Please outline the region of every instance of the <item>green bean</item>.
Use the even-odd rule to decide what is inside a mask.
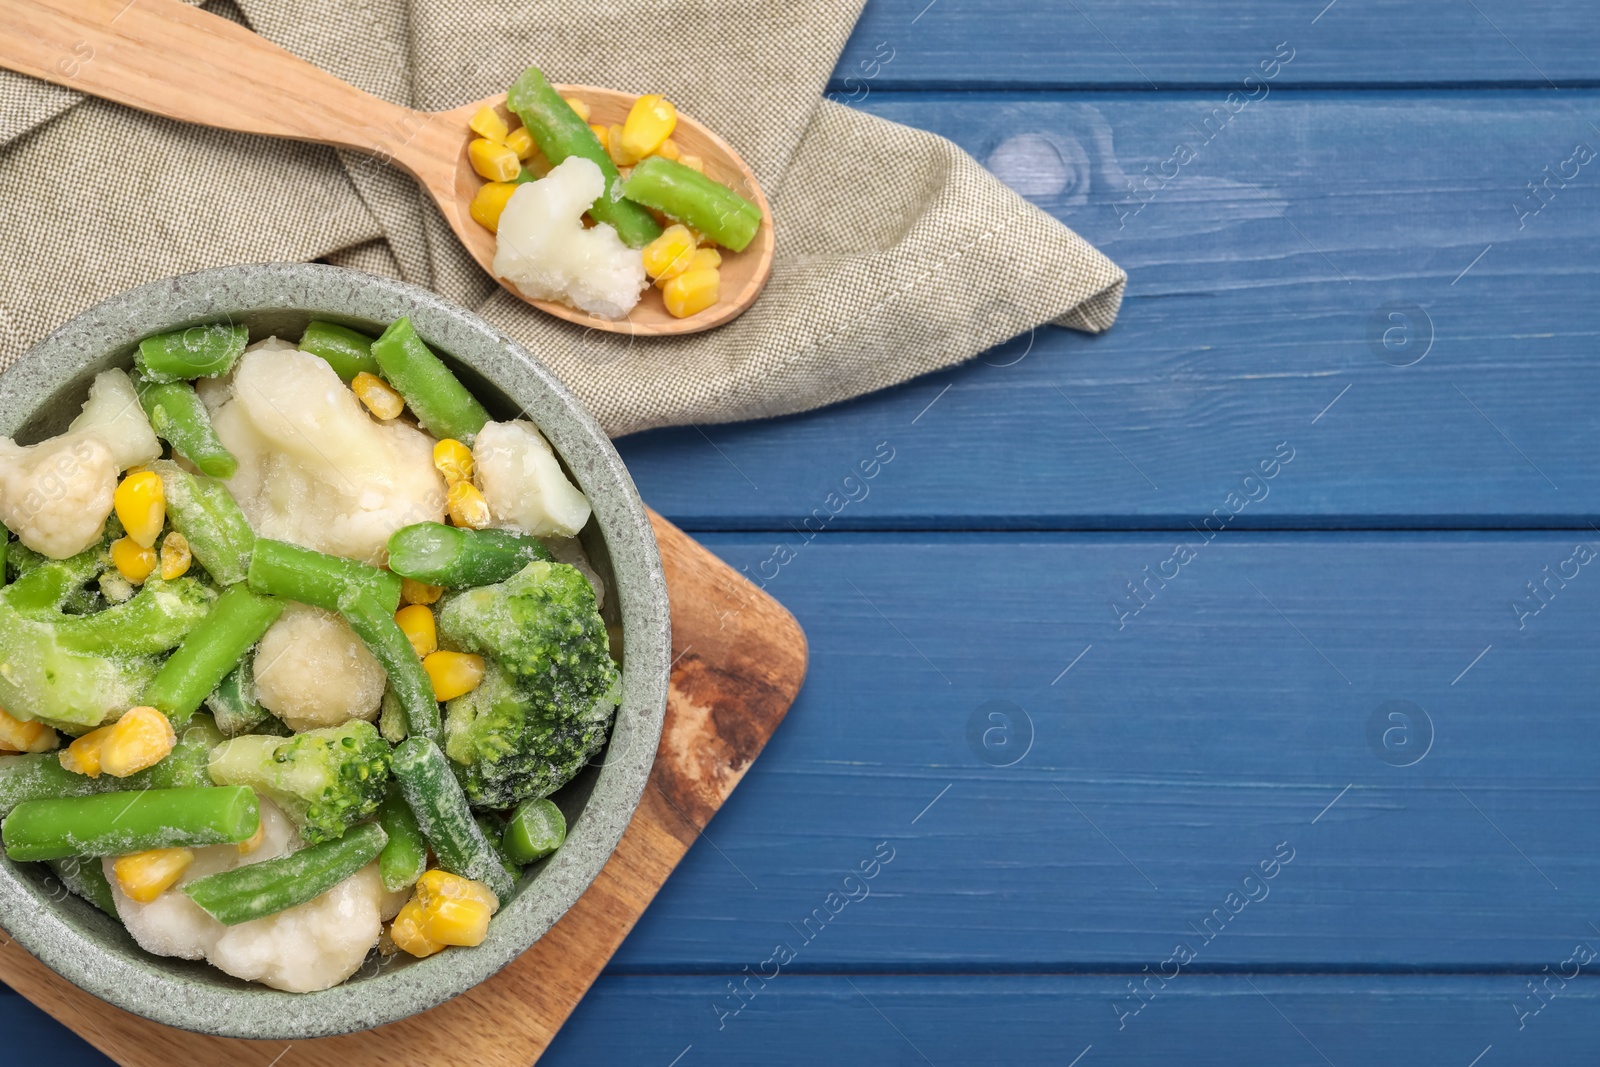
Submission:
[[[394,609],[369,597],[361,597],[341,609],[342,617],[384,668],[389,686],[403,710],[408,736],[438,739],[441,727],[440,713],[431,682],[413,645],[394,619]]]
[[[159,789],[29,801],[16,805],[0,824],[6,855],[13,860],[45,860],[69,857],[118,855],[164,847],[196,847],[245,841],[259,828],[259,808],[253,791],[247,787],[214,787]]]
[[[423,522],[404,527],[391,535],[388,544],[390,569],[404,577],[446,587],[480,586],[501,581],[522,569],[530,561],[552,559],[548,549],[537,538],[504,530],[446,526],[435,522]]]
[[[638,204],[618,197],[617,186],[621,180],[617,168],[589,126],[547,81],[537,68],[529,67],[515,81],[508,93],[507,107],[519,116],[545,159],[554,167],[573,155],[588,159],[598,166],[605,180],[605,191],[590,207],[589,214],[596,221],[612,225],[624,243],[638,249],[660,235],[661,229],[649,212]]]
[[[390,325],[372,345],[372,352],[390,385],[402,395],[423,428],[438,438],[453,438],[470,446],[476,434],[489,419],[488,413],[448,368],[418,336],[409,318],[402,317]]]
[[[379,859],[380,876],[386,892],[397,892],[414,885],[426,870],[428,846],[414,814],[396,785],[391,785],[390,791],[378,813],[378,819],[388,837]]]
[[[640,161],[623,185],[623,194],[630,201],[658,210],[735,252],[741,251],[749,245],[763,220],[760,208],[723,185],[678,162],[656,155]]]
[[[188,459],[206,475],[226,480],[237,472],[237,458],[222,444],[212,425],[208,410],[189,382],[154,383],[135,373],[133,380],[140,404],[157,436],[171,444],[174,452]]]
[[[505,821],[489,813],[480,812],[475,814],[475,820],[480,830],[484,835],[497,859],[514,883],[521,875],[521,867],[513,861],[504,848],[502,842]]]
[[[85,900],[112,918],[121,920],[116,908],[114,895],[104,872],[102,859],[93,857],[68,857],[46,861],[52,871],[67,890]]]
[[[551,800],[540,798],[523,801],[513,812],[506,826],[502,841],[504,851],[513,862],[525,865],[554,852],[564,843],[567,828],[564,815]]]
[[[474,819],[466,797],[450,768],[447,758],[434,742],[426,738],[413,736],[395,748],[392,767],[404,798],[416,816],[420,828],[429,841],[441,867],[449,872],[486,883],[502,902],[508,898],[515,884]]]
[[[331,366],[343,381],[349,383],[358,373],[365,372],[377,375],[380,367],[370,352],[373,338],[349,328],[321,320],[312,320],[307,326],[299,343],[300,350],[319,356]]]
[[[212,713],[223,737],[229,738],[255,732],[275,717],[257,703],[254,696],[253,657],[247,654],[217,685],[205,699],[206,706]]]
[[[184,723],[284,610],[282,601],[259,595],[242,586],[233,586],[223,593],[206,616],[188,635],[180,646],[165,662],[145,691],[144,701],[168,715],[176,725]]]
[[[102,655],[108,654],[134,656],[153,655],[174,648],[205,618],[215,595],[194,578],[184,577],[167,582],[152,575],[131,599],[88,614],[64,615],[51,621],[57,645],[71,651]]]
[[[344,836],[271,859],[200,878],[181,886],[183,892],[221,924],[230,926],[281,912],[313,899],[350,877],[380,854],[388,837],[378,823],[366,823],[349,830]]]
[[[0,817],[24,801],[92,795],[114,792],[213,785],[207,769],[211,750],[224,739],[206,714],[195,715],[180,734],[173,750],[154,766],[122,779],[104,774],[94,778],[68,771],[61,766],[58,752],[0,756]]]
[[[346,604],[368,599],[392,615],[399,607],[401,577],[365,563],[322,553],[285,542],[262,538],[257,540],[248,571],[248,583],[253,590],[341,613]]]
[[[228,372],[248,344],[248,328],[241,325],[214,323],[145,338],[140,344],[134,359],[138,369],[149,381],[163,384],[188,379],[219,376]]]
[[[169,522],[188,540],[193,556],[220,585],[233,585],[245,579],[255,541],[254,532],[227,487],[218,480],[189,473],[170,460],[160,460],[149,465],[162,479]]]
[[[6,584],[6,576],[7,560],[10,538],[10,530],[0,523],[0,588]]]

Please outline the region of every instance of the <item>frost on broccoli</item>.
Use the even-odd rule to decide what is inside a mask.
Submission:
[[[526,799],[546,796],[567,783],[604,744],[614,709],[619,672],[610,657],[608,636],[589,583],[579,570],[564,564],[536,561],[502,583],[468,590],[447,599],[439,615],[439,636],[446,647],[482,654],[488,662],[485,679],[476,690],[446,704],[445,749],[472,804],[484,808],[506,808]]]
[[[254,734],[237,737],[218,746],[211,755],[209,769],[212,780],[219,785],[248,785],[265,795],[293,819],[308,845],[340,838],[350,826],[374,814],[384,798],[389,777],[390,748],[371,723],[355,719],[340,726],[308,731],[288,737]]]

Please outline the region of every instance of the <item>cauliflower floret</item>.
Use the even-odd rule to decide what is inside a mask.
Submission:
[[[93,433],[110,447],[119,471],[160,458],[162,448],[140,404],[131,379],[123,369],[112,369],[97,375],[90,387],[81,411],[69,426],[68,433]]]
[[[513,283],[527,298],[557,301],[607,319],[622,319],[636,304],[647,283],[641,254],[623,243],[613,226],[603,223],[584,229],[582,216],[607,187],[599,167],[589,159],[571,155],[543,178],[520,186],[509,199],[499,221],[493,272]]]
[[[381,665],[345,622],[334,614],[292,602],[262,636],[254,663],[254,680],[258,702],[297,732],[338,725],[353,719],[376,720],[387,678]]]
[[[539,537],[576,535],[588,520],[592,509],[584,494],[569,482],[550,445],[531,421],[517,421],[485,424],[476,437],[473,449],[477,485],[483,493],[495,524]]]
[[[19,446],[8,438],[0,437],[0,522],[13,531],[24,545],[53,559],[64,559],[83,551],[98,541],[113,504],[119,466],[111,448],[96,434],[68,433],[31,446]]]

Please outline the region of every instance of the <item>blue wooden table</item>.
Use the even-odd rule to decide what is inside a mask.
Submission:
[[[782,598],[811,634],[812,674],[789,719],[551,1048],[546,1064],[775,1064],[1434,1063],[1591,1063],[1600,1022],[1600,713],[1596,334],[1600,332],[1600,12],[1580,0],[1066,0],[872,0],[831,86],[839,100],[948,136],[1115,258],[1131,275],[1121,321],[1101,339],[1044,328],[960,368],[823,412],[773,422],[649,433],[620,443],[647,500]],[[105,1062],[18,997],[0,996],[8,1059]],[[853,499],[815,535],[800,525],[834,491]]]

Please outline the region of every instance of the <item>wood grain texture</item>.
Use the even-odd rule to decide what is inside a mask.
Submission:
[[[703,827],[730,794],[785,714],[806,673],[806,639],[792,617],[668,523],[653,517],[671,597],[675,667],[658,761],[638,810],[615,854],[580,900],[539,942],[496,976],[430,1012],[364,1033],[295,1044],[296,1063],[351,1067],[399,1062],[470,1063],[492,1067],[525,1067],[539,1055]],[[67,983],[8,940],[0,949],[0,978],[124,1067],[168,1067],[172,1064],[219,1063],[266,1066],[278,1062],[284,1044],[214,1038],[159,1026],[107,1005]]]

